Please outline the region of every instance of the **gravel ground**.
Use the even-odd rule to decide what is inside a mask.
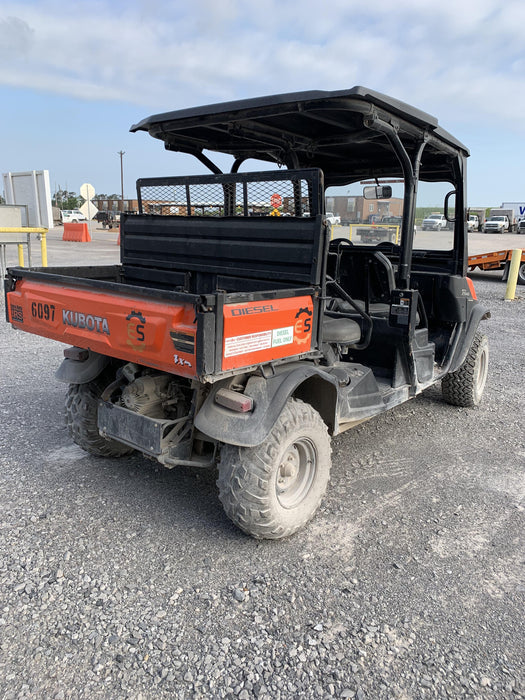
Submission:
[[[2,370],[0,465],[0,698],[13,698],[262,698],[520,698],[525,696],[524,653],[525,553],[524,549],[525,445],[523,422],[525,375],[524,299],[504,303],[504,285],[487,275],[475,278],[478,295],[492,310],[492,319],[484,324],[491,343],[490,375],[483,405],[478,409],[453,408],[441,402],[439,387],[333,440],[332,482],[321,510],[311,524],[298,535],[282,542],[258,542],[243,535],[225,518],[217,498],[214,472],[180,468],[168,471],[139,456],[114,460],[90,457],[70,442],[63,420],[64,387],[53,378],[64,346],[0,325],[0,359]]]

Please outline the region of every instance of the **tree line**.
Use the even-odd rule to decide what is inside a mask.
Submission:
[[[80,207],[85,200],[81,196],[74,192],[61,189],[58,189],[54,194],[52,198],[52,205],[63,210],[72,210]],[[95,194],[93,199],[121,200],[121,196],[115,193],[109,195],[100,193],[102,194]]]

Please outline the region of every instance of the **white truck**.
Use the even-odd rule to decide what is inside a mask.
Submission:
[[[525,202],[503,202],[501,206],[502,209],[509,209],[513,210],[516,222],[520,222],[525,216]],[[517,225],[516,228],[517,231]]]
[[[472,229],[482,233],[486,218],[486,208],[482,207],[469,207],[468,214],[469,220],[471,216],[477,216],[478,224],[477,229]],[[468,228],[469,232],[471,230],[469,226]]]
[[[517,228],[517,221],[515,213],[512,208],[493,208],[490,212],[490,216],[486,221],[483,229],[485,233],[492,233],[515,232]]]
[[[75,209],[71,210],[61,210],[61,219],[62,223],[82,223],[87,222],[87,218],[80,209]]]
[[[437,231],[445,229],[447,225],[447,221],[444,215],[440,213],[432,213],[422,221],[422,230],[437,230]]]
[[[332,212],[326,212],[325,217],[326,221],[333,226],[334,225],[339,225],[341,224],[341,220],[340,216],[337,215]]]
[[[477,214],[469,214],[469,216],[467,220],[467,228],[468,232],[477,231],[479,231],[479,219]]]
[[[491,215],[486,221],[484,225],[483,232],[486,233],[494,233],[501,234],[505,232],[509,232],[510,228],[510,223],[507,215]]]

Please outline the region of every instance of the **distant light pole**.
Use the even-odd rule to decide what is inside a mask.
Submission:
[[[121,202],[120,211],[123,212],[124,210],[124,195],[123,174],[123,155],[126,153],[122,150],[117,153],[120,157],[121,179]]]

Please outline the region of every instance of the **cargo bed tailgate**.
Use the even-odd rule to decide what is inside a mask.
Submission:
[[[11,324],[16,328],[127,361],[131,361],[186,377],[197,377],[196,337],[197,333],[197,322],[195,306],[190,302],[163,301],[132,294],[117,294],[97,289],[69,286],[27,278],[17,279],[15,289],[7,292],[7,316]]]

